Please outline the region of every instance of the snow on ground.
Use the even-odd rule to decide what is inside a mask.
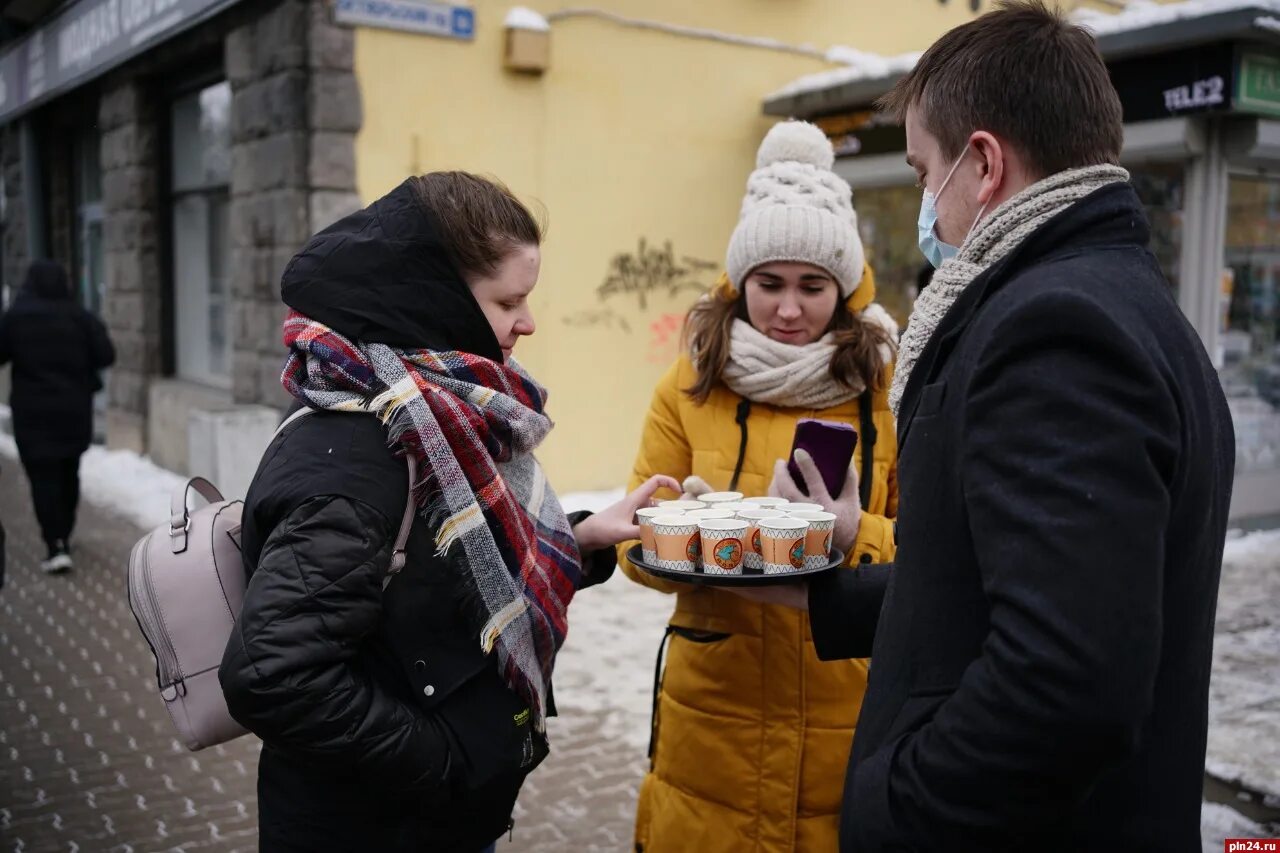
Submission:
[[[1266,836],[1266,830],[1261,826],[1249,820],[1231,808],[1222,804],[1206,802],[1202,804],[1201,825],[1202,849],[1203,853],[1223,853],[1223,841],[1228,838],[1261,838]]]
[[[1225,551],[1217,615],[1210,696],[1207,770],[1216,777],[1267,794],[1276,808],[1280,808],[1280,529],[1230,538]]]
[[[94,444],[82,458],[80,469],[82,496],[96,505],[109,507],[141,527],[150,529],[168,520],[171,494],[186,481],[181,476],[156,465],[147,458],[126,450],[109,450]],[[6,431],[9,420],[9,408],[0,406],[0,424],[6,429],[0,429],[0,454],[17,459],[17,450],[12,436]]]

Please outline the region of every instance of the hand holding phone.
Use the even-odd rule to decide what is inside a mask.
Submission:
[[[809,492],[804,478],[795,460],[795,450],[803,449],[812,457],[821,475],[828,494],[832,497],[838,497],[845,483],[857,444],[858,434],[851,425],[839,422],[810,419],[801,419],[797,424],[791,452],[788,461],[788,471],[798,489],[808,497]]]

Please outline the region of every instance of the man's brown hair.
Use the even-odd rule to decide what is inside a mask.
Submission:
[[[1072,168],[1118,162],[1123,140],[1121,104],[1092,34],[1066,20],[1062,12],[1041,0],[1000,0],[995,10],[946,33],[927,50],[915,67],[877,105],[902,122],[909,107],[916,106],[924,127],[938,139],[944,156],[958,159],[973,131],[986,130],[1016,147],[1037,179]]]

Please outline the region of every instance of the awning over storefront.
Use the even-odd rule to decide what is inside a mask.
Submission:
[[[1226,112],[1280,116],[1280,0],[1188,0],[1169,4],[1133,4],[1126,11],[1112,15],[1093,12],[1077,13],[1077,20],[1094,31],[1123,102],[1126,123],[1206,112]],[[888,58],[873,68],[854,65],[800,78],[764,100],[764,114],[811,119],[866,109],[914,65],[917,53]]]
[[[12,44],[0,57],[0,124],[5,123],[43,102],[90,80],[153,46],[194,26],[234,4],[238,0],[79,0]]]

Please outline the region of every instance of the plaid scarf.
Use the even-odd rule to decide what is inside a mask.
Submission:
[[[496,649],[506,684],[529,702],[539,730],[545,725],[546,699],[555,656],[567,632],[566,610],[581,578],[581,558],[568,520],[532,454],[553,426],[543,411],[547,392],[514,362],[498,363],[466,352],[393,349],[385,345],[356,343],[295,310],[284,321],[284,342],[291,352],[282,377],[283,386],[298,400],[316,409],[375,413],[388,429],[391,443],[421,462],[419,506],[436,533],[437,551],[471,581],[480,643],[486,654]]]

